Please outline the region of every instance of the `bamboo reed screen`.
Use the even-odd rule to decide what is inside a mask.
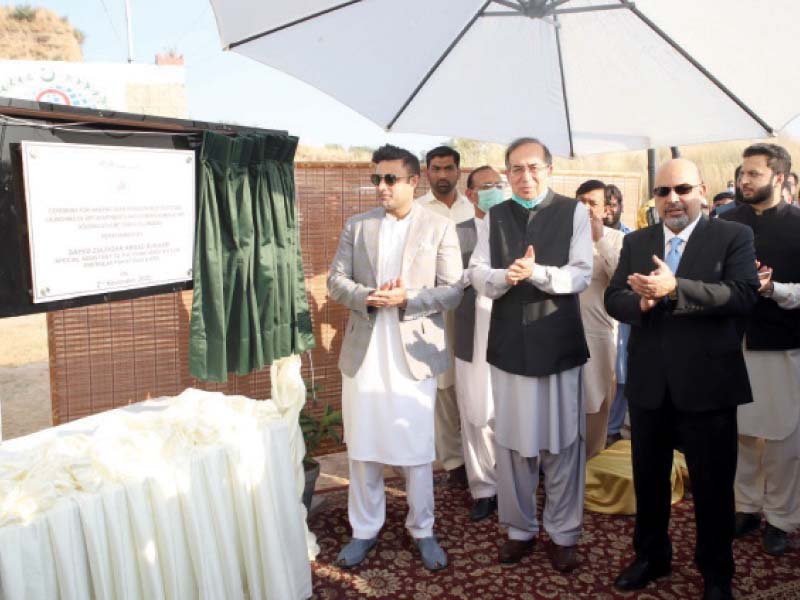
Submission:
[[[269,398],[271,393],[269,368],[243,376],[229,375],[228,382],[223,384],[198,381],[188,374],[188,338],[191,304],[191,290],[51,312],[48,317],[52,412],[54,425],[145,399],[177,394],[190,386],[260,399]],[[295,176],[306,282],[317,348],[303,356],[303,375],[309,383],[312,377],[319,386],[316,403],[307,405],[307,411],[317,415],[327,404],[340,408],[341,380],[337,362],[347,312],[345,308],[328,301],[325,281],[328,267],[336,250],[341,229],[347,218],[375,206],[375,192],[368,179],[373,167],[366,163],[297,163]],[[639,200],[640,178],[638,174],[569,173],[556,173],[552,179],[553,190],[570,195],[584,179],[597,178],[619,186],[625,197],[625,222],[633,227]],[[424,178],[417,193],[428,191]],[[467,176],[464,172],[459,186],[462,190]],[[323,451],[336,450],[328,445]]]

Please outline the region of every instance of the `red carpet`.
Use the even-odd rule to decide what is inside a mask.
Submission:
[[[545,553],[546,535],[541,534],[534,552],[517,565],[500,565],[497,561],[498,548],[505,539],[494,518],[475,524],[468,519],[469,496],[467,492],[454,491],[444,486],[443,474],[436,477],[436,533],[449,558],[449,568],[433,573],[425,570],[403,525],[406,509],[402,479],[387,480],[387,518],[377,546],[360,566],[352,570],[341,570],[332,564],[341,546],[349,539],[350,530],[347,519],[347,488],[326,491],[327,505],[309,524],[317,536],[321,551],[313,566],[314,598],[329,600],[356,598],[383,598],[395,600],[482,600],[597,599],[681,600],[702,597],[702,581],[692,562],[694,543],[693,504],[689,498],[673,507],[671,526],[674,554],[672,574],[638,592],[619,593],[611,585],[617,573],[632,557],[633,517],[619,517],[587,513],[580,545],[581,567],[567,577],[553,570]],[[800,600],[800,539],[793,535],[791,550],[782,558],[769,557],[761,549],[759,536],[752,535],[735,543],[736,574],[733,590],[736,598],[780,600]]]

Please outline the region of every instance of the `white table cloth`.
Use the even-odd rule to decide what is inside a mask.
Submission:
[[[280,382],[273,369],[273,394],[282,395],[280,401],[259,401],[190,389],[176,397],[143,402],[6,442],[0,446],[0,597],[7,599],[94,598],[137,599],[209,599],[266,598],[280,600],[306,598],[312,594],[309,559],[316,551],[316,544],[308,532],[295,474],[297,456],[302,457],[302,443],[283,418],[298,420],[284,391],[298,391],[292,380]],[[299,376],[299,359],[286,368]]]

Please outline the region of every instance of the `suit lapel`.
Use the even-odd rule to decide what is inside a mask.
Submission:
[[[663,224],[660,223],[652,228],[652,234],[650,242],[650,256],[648,256],[648,261],[650,264],[650,270],[654,270],[656,266],[652,259],[652,255],[659,257],[659,259],[664,260],[664,235]]]
[[[376,212],[375,217],[364,220],[363,227],[363,237],[366,248],[368,258],[377,284],[378,272],[377,268],[378,262],[380,225],[383,217],[383,212]]]
[[[420,246],[422,231],[425,223],[425,219],[419,217],[423,210],[428,210],[418,206],[414,206],[410,215],[408,216],[411,220],[403,253],[401,271],[405,277],[406,270],[412,263]]]
[[[693,262],[702,250],[702,238],[704,229],[707,225],[707,221],[704,217],[700,217],[686,244],[686,246],[680,260],[677,271],[674,275],[685,277]]]

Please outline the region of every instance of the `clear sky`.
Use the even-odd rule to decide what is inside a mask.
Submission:
[[[383,129],[321,92],[285,74],[232,52],[222,51],[210,0],[130,0],[132,20],[133,59],[136,63],[153,64],[155,54],[174,50],[185,57],[189,117],[202,120],[284,129],[301,138],[301,143],[316,145],[334,143],[346,146],[377,146],[388,141],[418,151],[428,149],[444,139],[430,136],[385,133]],[[3,6],[26,5],[47,8],[65,17],[86,36],[83,48],[85,62],[127,63],[125,0],[0,0]]]
[[[380,127],[314,88],[274,69],[231,52],[222,51],[210,0],[129,0],[131,7],[134,63],[153,64],[156,53],[174,50],[185,57],[189,117],[203,120],[282,129],[300,137],[302,143],[320,146],[329,143],[351,146],[377,146],[388,141],[420,152],[443,142],[444,138],[419,135],[387,134]],[[3,6],[27,5],[48,8],[65,17],[86,36],[83,46],[85,62],[127,63],[125,0],[0,0]],[[786,128],[794,136],[800,135],[800,118]]]

